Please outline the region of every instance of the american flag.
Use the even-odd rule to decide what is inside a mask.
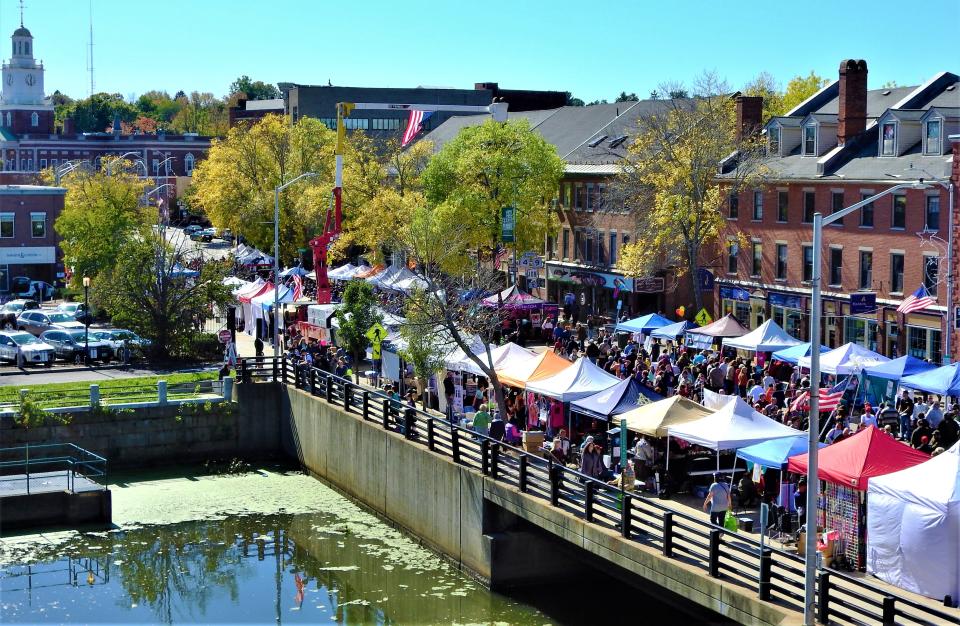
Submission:
[[[509,254],[509,249],[505,247],[498,244],[498,245],[494,252],[494,268],[499,270],[501,265],[503,261]]]
[[[293,299],[295,302],[300,300],[303,296],[303,286],[301,277],[296,274],[292,277],[293,287]]]
[[[936,298],[931,297],[924,286],[922,284],[918,289],[909,296],[903,300],[897,310],[900,313],[907,314],[925,309],[936,304]]]
[[[818,410],[821,412],[827,412],[835,410],[838,406],[845,393],[848,386],[848,380],[843,380],[833,387],[828,389],[824,388],[819,388],[819,406]],[[791,405],[791,410],[796,411],[803,411],[809,409],[809,391],[803,391],[794,401]]]
[[[401,148],[406,147],[416,136],[420,131],[424,123],[434,112],[426,112],[421,110],[411,109],[406,129],[403,136],[401,144]]]

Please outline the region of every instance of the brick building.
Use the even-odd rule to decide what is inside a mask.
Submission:
[[[0,185],[0,294],[9,291],[12,278],[24,276],[34,280],[42,280],[52,284],[63,277],[63,263],[58,238],[52,225],[64,208],[65,188],[30,185]]]
[[[812,276],[812,221],[814,212],[829,214],[904,182],[923,178],[930,182],[925,189],[906,189],[881,198],[823,231],[823,342],[832,348],[851,341],[892,357],[906,353],[938,363],[946,360],[947,332],[955,332],[950,342],[954,360],[958,357],[956,326],[949,323],[949,311],[959,301],[948,293],[949,247],[954,246],[952,269],[956,273],[956,232],[960,219],[949,214],[951,180],[956,208],[958,155],[947,136],[960,130],[960,77],[943,71],[920,86],[867,90],[867,63],[853,60],[841,63],[838,79],[782,117],[771,118],[763,128],[767,147],[762,185],[730,193],[727,209],[726,249],[723,266],[716,268],[716,314],[732,313],[751,329],[771,317],[791,334],[805,340],[809,332],[810,280]],[[937,306],[904,317],[895,311],[899,303],[923,284],[937,300]],[[851,312],[851,293],[876,293],[876,307],[864,313]],[[738,106],[743,126],[760,125],[758,106]]]
[[[255,123],[264,117],[269,114],[284,115],[285,111],[284,100],[281,98],[255,100],[239,99],[236,104],[228,109],[229,126],[232,128],[241,123]]]

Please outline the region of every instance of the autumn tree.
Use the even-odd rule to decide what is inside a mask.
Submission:
[[[345,288],[342,298],[342,306],[335,312],[339,322],[338,336],[353,357],[352,367],[356,381],[359,381],[360,364],[366,349],[371,343],[366,333],[376,324],[382,322],[382,316],[376,308],[377,300],[370,284],[364,281],[350,281]]]
[[[675,267],[677,275],[690,274],[696,276],[705,254],[717,244],[724,222],[721,209],[725,202],[726,192],[723,185],[738,188],[757,172],[756,159],[748,158],[760,149],[758,141],[752,138],[740,139],[737,133],[734,102],[729,88],[709,73],[698,79],[691,99],[666,102],[662,112],[639,118],[636,137],[622,166],[613,193],[636,217],[637,232],[633,243],[624,246],[617,266],[629,276],[648,276],[665,267]],[[719,164],[736,152],[741,155],[722,184],[717,177]],[[699,281],[693,280],[695,305],[698,310],[703,305]]]
[[[281,97],[279,89],[273,85],[259,80],[255,81],[246,75],[242,75],[229,86],[228,94],[230,95],[243,93],[248,100],[272,99]]]
[[[785,114],[783,94],[779,84],[769,72],[762,72],[745,85],[742,91],[743,95],[763,98],[762,122],[766,123],[773,117]]]
[[[812,69],[808,76],[802,76],[798,75],[789,81],[783,96],[782,108],[784,113],[788,112],[820,90],[831,81],[818,75]]]
[[[178,133],[190,132],[210,136],[221,136],[227,133],[229,124],[227,111],[225,103],[208,92],[201,93],[194,91],[187,97],[182,97],[177,100],[179,108],[169,124],[170,129]]]
[[[61,122],[68,117],[73,118],[75,132],[101,132],[112,126],[115,116],[119,116],[121,122],[131,122],[135,120],[138,114],[137,108],[126,102],[120,94],[95,93],[88,98],[71,102],[61,105],[58,118]]]
[[[423,182],[426,199],[447,222],[464,227],[463,242],[472,250],[486,250],[495,248],[501,237],[501,209],[510,205],[516,208],[515,250],[541,249],[546,234],[555,232],[557,219],[551,208],[551,200],[555,198],[564,166],[554,147],[532,130],[526,120],[512,120],[504,123],[489,120],[481,124],[465,127],[432,158],[423,173]]]

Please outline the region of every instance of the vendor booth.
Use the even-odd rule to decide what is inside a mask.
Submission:
[[[809,342],[804,342],[793,346],[775,351],[771,356],[771,359],[797,365],[801,357],[810,357],[812,344]],[[822,354],[830,351],[829,347],[820,345],[820,353]]]
[[[244,330],[248,335],[255,336],[256,322],[254,316],[252,300],[268,292],[272,292],[274,287],[272,282],[268,281],[261,281],[250,286],[250,288],[238,293],[237,299],[240,304],[238,308],[238,325],[242,325]]]
[[[752,331],[739,337],[727,337],[722,340],[722,346],[748,351],[759,352],[774,352],[800,344],[802,342],[787,334],[774,320],[769,319]]]
[[[960,396],[960,363],[955,363],[924,372],[904,377],[900,382],[900,386],[941,395],[942,397],[953,396]]]
[[[668,428],[696,421],[710,415],[710,411],[692,400],[679,396],[672,396],[667,398],[641,406],[619,416],[620,420],[626,420],[628,430],[655,438],[662,438],[668,436]]]
[[[867,426],[850,437],[821,450],[818,455],[818,477],[823,483],[817,514],[817,526],[825,532],[838,532],[838,538],[834,556],[842,555],[850,566],[861,570],[865,567],[866,545],[866,492],[870,479],[918,465],[929,459],[929,455],[909,447],[873,426]],[[805,474],[808,466],[808,454],[790,457],[788,464],[788,471]]]
[[[618,323],[616,327],[619,332],[637,333],[650,334],[653,330],[671,325],[673,322],[655,313],[651,313],[637,318]]]
[[[936,366],[912,356],[907,355],[893,360],[864,368],[864,373],[866,377],[866,397],[876,406],[879,402],[887,400],[894,401],[900,379],[936,369]]]
[[[568,367],[550,376],[528,381],[525,390],[564,402],[569,402],[590,396],[597,392],[610,388],[619,383],[620,379],[608,373],[585,357],[582,357]]]
[[[490,346],[489,360],[485,346],[480,346],[480,350],[475,353],[477,357],[495,370],[502,367],[507,367],[512,364],[518,364],[534,358],[536,354],[511,342],[509,342],[501,346]],[[461,348],[458,348],[446,358],[446,369],[452,371],[461,371],[480,376],[487,376],[483,371]]]
[[[672,341],[676,341],[681,337],[689,330],[699,328],[698,324],[685,320],[654,329],[650,332],[650,336],[655,339],[663,339]]]
[[[949,450],[918,465],[870,480],[867,491],[867,572],[897,587],[941,601],[950,595],[954,607],[960,597],[960,442]]]
[[[548,318],[554,321],[558,319],[559,308],[557,304],[548,302],[524,292],[514,285],[500,292],[482,298],[481,302],[483,306],[491,308],[500,308],[507,313],[507,317],[511,319],[528,319],[532,328],[537,329],[541,328],[544,320]]]
[[[498,379],[503,384],[523,389],[530,382],[549,377],[571,366],[571,362],[548,350],[533,358],[522,362],[507,365],[500,369],[496,369]]]
[[[715,341],[726,338],[739,337],[747,334],[749,330],[740,324],[732,314],[728,314],[723,317],[703,327],[686,330],[686,345],[698,349],[710,348]]]
[[[865,368],[887,362],[891,360],[856,343],[847,343],[820,356],[820,370],[822,374],[841,375],[859,374]],[[810,355],[799,358],[798,366],[810,369]]]
[[[635,409],[640,406],[662,399],[662,397],[632,377],[630,377],[607,389],[581,399],[576,400],[571,403],[571,411],[598,419],[609,420]]]
[[[790,457],[806,453],[809,448],[808,434],[804,433],[796,436],[770,440],[739,449],[736,453],[737,457],[769,469],[779,470],[780,476],[780,485],[773,493],[778,494],[777,504],[786,510],[791,512],[795,510],[793,498],[796,489],[795,485],[784,480],[784,473],[787,468]],[[824,448],[827,444],[820,442],[817,448]]]

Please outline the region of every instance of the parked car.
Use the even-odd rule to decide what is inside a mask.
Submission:
[[[31,333],[37,336],[50,329],[83,329],[84,325],[76,320],[74,317],[66,313],[54,311],[49,312],[41,310],[32,310],[22,312],[17,319],[17,328]]]
[[[52,285],[43,281],[33,280],[23,276],[12,278],[10,286],[10,291],[17,296],[24,298],[29,298],[43,300],[49,300],[53,298],[55,289]]]
[[[86,343],[84,330],[66,330],[55,329],[44,332],[39,338],[53,347],[57,358],[67,361],[82,362]],[[113,350],[109,343],[95,338],[93,333],[89,334],[89,344],[90,360],[97,360],[108,363],[113,357]]]
[[[220,238],[225,241],[231,243],[234,241],[235,237],[230,229],[224,229],[221,233]]]
[[[0,332],[0,360],[10,361],[21,367],[30,364],[35,364],[50,367],[55,359],[55,352],[54,347],[26,332]]]
[[[26,299],[18,299],[9,301],[0,308],[0,329],[7,330],[16,330],[17,326],[17,318],[24,310],[39,309],[40,305],[37,301]]]
[[[128,348],[131,352],[131,358],[137,358],[142,357],[144,353],[152,344],[150,340],[142,338],[131,331],[122,329],[99,329],[91,333],[91,337],[95,336],[99,340],[109,343],[115,355],[120,358],[124,347]]]
[[[93,316],[88,313],[84,304],[83,303],[69,302],[65,302],[57,306],[55,311],[65,313],[69,315],[82,324],[93,322]]]
[[[198,231],[191,234],[189,238],[193,241],[204,242],[211,242],[214,236],[205,231]]]
[[[203,227],[197,224],[193,224],[188,226],[183,229],[183,233],[188,236],[192,235],[193,233],[201,231]]]

